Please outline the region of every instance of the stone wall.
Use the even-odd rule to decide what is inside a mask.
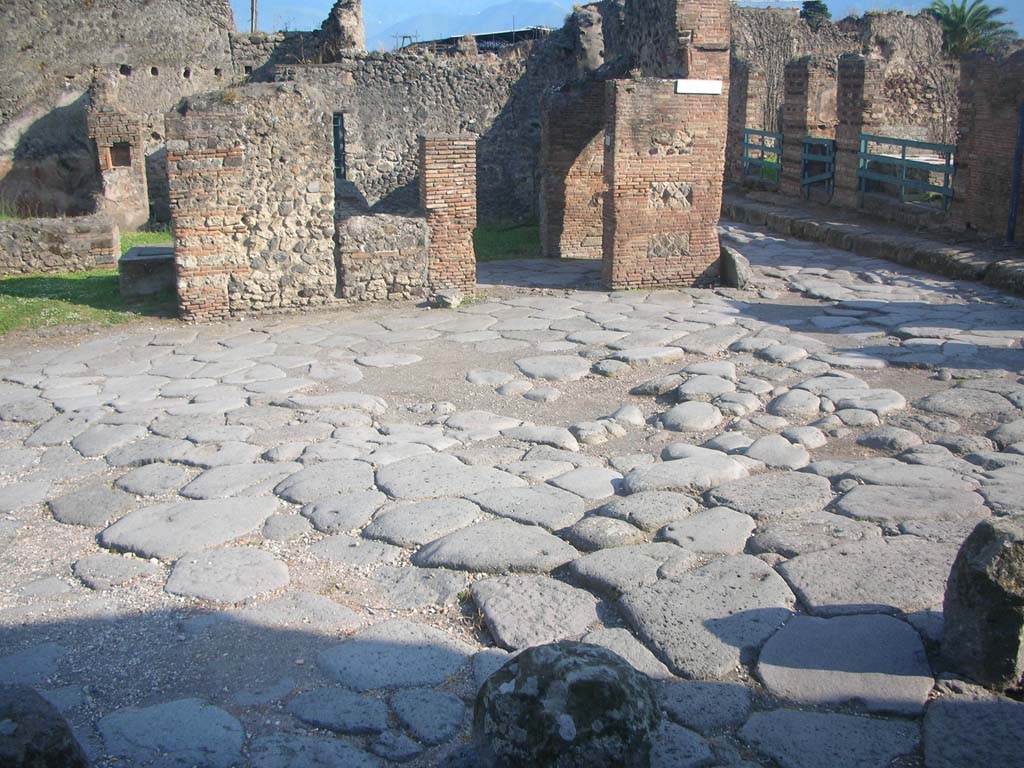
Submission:
[[[477,143],[472,136],[428,135],[419,138],[421,209],[425,212],[430,233],[428,278],[431,289],[455,289],[467,292],[475,291],[476,284],[476,260],[473,241],[473,233],[477,225]]]
[[[118,227],[108,216],[98,214],[79,217],[43,219],[17,219],[0,221],[0,276],[34,273],[51,273],[74,272],[115,266],[120,254],[120,239]]]
[[[541,185],[540,230],[543,255],[549,257],[598,259],[602,257],[603,194],[605,189],[604,165],[605,91],[604,83],[597,81],[580,88],[551,94],[545,101],[541,145]]]
[[[0,66],[4,73],[4,87],[0,92],[0,198],[22,201],[23,206],[52,212],[90,210],[91,196],[99,187],[98,173],[85,122],[89,88],[96,68],[114,74],[124,85],[121,107],[132,115],[162,114],[184,95],[220,88],[231,69],[229,34],[234,25],[228,0],[162,0],[153,3],[136,0],[105,0],[99,3],[76,0],[6,0],[0,7],[0,26],[4,31],[0,52]]]
[[[1020,107],[1024,102],[1024,50],[1015,53],[1005,61],[997,61],[985,55],[972,55],[963,60],[961,78],[961,110],[959,122],[960,139],[954,188],[953,219],[958,226],[1001,238],[1006,235],[1012,187],[1013,161]],[[1024,242],[1024,185],[1019,191],[1016,240]]]
[[[430,234],[426,219],[380,214],[364,216],[355,216],[340,220],[337,225],[338,269],[338,297],[358,301],[392,299],[411,299],[425,296],[428,290],[428,270]]]
[[[176,251],[180,316],[193,320],[223,317],[232,313],[322,304],[334,298],[337,283],[334,253],[334,217],[331,116],[322,110],[323,95],[308,86],[289,84],[264,84],[186,101],[180,113],[168,118],[168,162]]]

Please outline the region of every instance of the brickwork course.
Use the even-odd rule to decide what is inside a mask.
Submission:
[[[420,183],[421,207],[425,214],[430,233],[428,279],[432,290],[454,289],[473,292],[476,286],[476,261],[473,243],[473,232],[477,224],[476,195],[476,140],[470,136],[429,135],[420,138]]]
[[[100,212],[110,215],[122,227],[135,229],[149,220],[149,205],[145,148],[142,120],[111,107],[94,107],[87,114],[87,123],[89,136],[95,144],[101,177],[102,188],[97,206]]]
[[[803,137],[834,139],[837,120],[836,108],[837,88],[836,60],[824,57],[803,57],[785,67],[785,94],[783,110],[783,145],[780,191],[787,196],[798,196],[801,192]]]

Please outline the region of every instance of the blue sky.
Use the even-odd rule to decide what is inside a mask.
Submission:
[[[413,5],[405,0],[362,0],[368,29],[389,27],[410,15],[436,12],[474,14],[502,0],[421,0]],[[293,0],[259,0],[260,28],[266,31],[283,29],[306,30],[317,28],[333,5],[333,0],[306,0],[300,3]],[[834,19],[875,9],[896,9],[913,13],[930,4],[930,0],[827,0]],[[1005,18],[1014,25],[1019,35],[1024,36],[1024,0],[991,0],[990,5],[1001,5],[1007,8]],[[248,29],[250,0],[231,0],[237,26],[241,29]],[[768,4],[793,6],[799,3],[769,2],[754,2],[743,0],[743,4],[764,5]],[[572,6],[571,0],[550,0],[555,4],[563,7],[568,12]],[[517,25],[528,26],[531,19],[517,19]]]

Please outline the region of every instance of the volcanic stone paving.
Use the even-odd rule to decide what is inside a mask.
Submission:
[[[753,290],[606,293],[595,289],[599,265],[585,262],[509,262],[481,266],[481,295],[457,311],[390,305],[196,327],[139,325],[76,340],[0,347],[0,682],[32,684],[64,713],[98,766],[473,766],[469,727],[475,690],[512,654],[533,644],[570,638],[604,645],[656,679],[665,716],[654,752],[655,766],[954,766],[1015,764],[1024,749],[1024,706],[954,679],[939,655],[944,584],[959,545],[981,518],[1024,513],[1024,302],[978,285],[950,281],[746,229],[724,228],[755,265]]]

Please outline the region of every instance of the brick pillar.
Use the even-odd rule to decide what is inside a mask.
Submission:
[[[837,205],[854,208],[859,207],[859,198],[857,174],[860,145],[860,134],[877,132],[882,124],[884,100],[884,76],[881,61],[857,54],[844,54],[839,59],[838,67],[835,190],[833,201]]]
[[[749,129],[766,130],[767,90],[763,70],[753,63],[735,59],[731,62],[729,88],[729,124],[728,128],[726,178],[739,184],[743,179],[744,130]]]
[[[607,181],[603,244],[603,279],[611,289],[705,285],[717,278],[719,254],[717,226],[720,215],[728,122],[728,90],[730,21],[728,0],[678,0],[674,36],[681,43],[682,78],[721,81],[721,94],[693,93],[673,79],[645,78],[609,81],[606,87],[605,172]]]
[[[1001,62],[982,53],[970,54],[961,59],[959,94],[957,168],[954,184],[954,196],[950,211],[953,224],[957,227],[1003,238],[1007,234],[1013,178],[1013,165],[1020,105],[1024,103],[1024,52],[1018,52]],[[1024,180],[1019,191],[1015,242],[1024,244]]]
[[[545,100],[542,116],[540,226],[543,255],[547,257],[600,259],[602,255],[603,195],[605,187],[604,170],[604,83],[591,83],[583,88],[553,95]]]
[[[244,281],[251,271],[247,263],[243,236],[247,229],[242,220],[247,209],[242,205],[244,150],[231,127],[234,117],[205,115],[194,120],[186,117],[168,118],[167,157],[170,205],[174,235],[179,318],[189,321],[206,321],[227,318],[230,313],[228,287],[232,278]]]
[[[803,142],[804,137],[825,138],[836,138],[836,109],[837,73],[835,59],[807,56],[786,64],[784,79],[782,176],[780,190],[784,194],[797,197],[801,192],[801,177]]]
[[[476,285],[476,263],[472,237],[476,224],[476,139],[469,136],[430,135],[419,138],[420,180],[420,198],[430,231],[428,279],[431,290],[451,288],[466,292],[474,292]]]
[[[149,218],[149,207],[143,121],[109,106],[91,108],[87,114],[88,133],[95,145],[101,175],[102,191],[97,203],[98,212],[109,214],[119,226],[129,229],[135,229],[145,224]]]

